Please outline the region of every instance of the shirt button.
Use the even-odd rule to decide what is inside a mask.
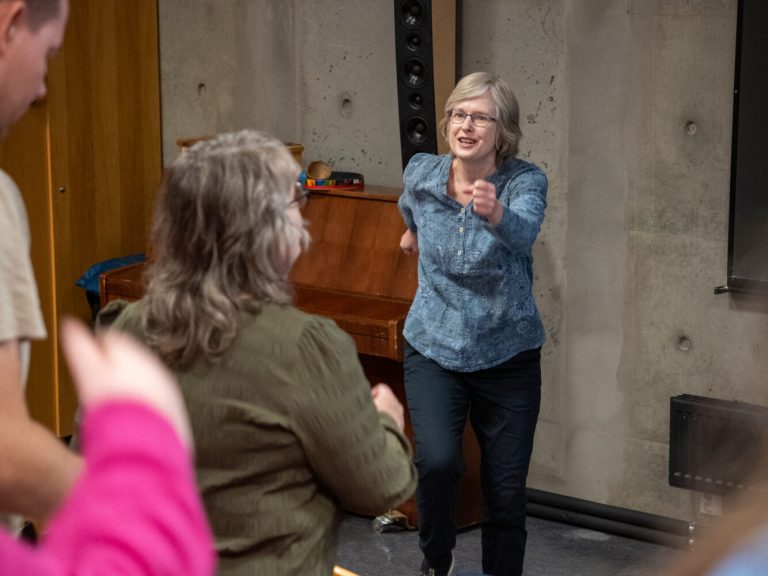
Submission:
[[[458,250],[457,255],[460,256],[461,256],[462,252],[461,250]]]
[[[460,227],[459,230],[460,233],[463,233],[464,231],[464,227]]]

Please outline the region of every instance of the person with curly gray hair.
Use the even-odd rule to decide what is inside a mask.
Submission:
[[[329,319],[307,314],[292,306],[291,268],[309,239],[300,210],[308,194],[297,182],[300,170],[283,143],[262,132],[244,131],[197,143],[170,165],[161,190],[152,230],[153,261],[149,265],[145,298],[124,308],[112,325],[148,343],[177,375],[189,410],[197,451],[197,479],[216,538],[221,576],[254,574],[324,576],[332,573],[342,509],[375,516],[405,501],[415,490],[416,476],[404,427],[403,408],[387,384],[371,387],[362,370],[353,339]]]

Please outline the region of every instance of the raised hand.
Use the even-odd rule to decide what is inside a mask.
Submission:
[[[404,430],[404,408],[391,389],[387,384],[381,383],[377,383],[371,390],[371,396],[378,411],[387,414],[395,420],[401,432]]]
[[[127,336],[116,332],[107,332],[94,338],[80,322],[70,319],[65,319],[62,326],[62,345],[84,410],[112,400],[128,400],[142,402],[163,415],[173,426],[186,446],[192,446],[192,435],[184,403],[173,377],[150,352]]]
[[[476,214],[485,218],[494,226],[498,225],[502,218],[503,214],[503,205],[498,202],[496,195],[496,188],[494,184],[482,179],[474,180],[472,187],[473,209]]]

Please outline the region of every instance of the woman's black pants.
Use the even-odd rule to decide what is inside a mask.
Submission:
[[[419,353],[406,343],[404,363],[406,394],[415,443],[415,461],[419,476],[417,494],[420,546],[425,558],[435,567],[447,566],[456,540],[455,516],[458,482],[464,467],[462,448],[467,415],[479,442],[481,453],[481,477],[484,505],[484,520],[481,530],[483,572],[495,576],[520,576],[522,570],[526,539],[526,481],[541,397],[540,348],[525,351],[498,366],[474,372],[459,372],[445,369]]]

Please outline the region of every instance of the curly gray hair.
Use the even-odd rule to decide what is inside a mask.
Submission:
[[[166,172],[155,211],[151,235],[154,259],[148,267],[143,325],[150,345],[154,347],[166,363],[175,367],[185,367],[200,355],[213,362],[224,353],[236,335],[237,315],[240,310],[257,311],[264,302],[291,303],[292,291],[289,276],[292,263],[286,256],[285,246],[297,244],[305,248],[310,238],[304,225],[295,223],[286,212],[300,168],[283,143],[268,134],[254,131],[242,131],[199,142],[180,155]]]

